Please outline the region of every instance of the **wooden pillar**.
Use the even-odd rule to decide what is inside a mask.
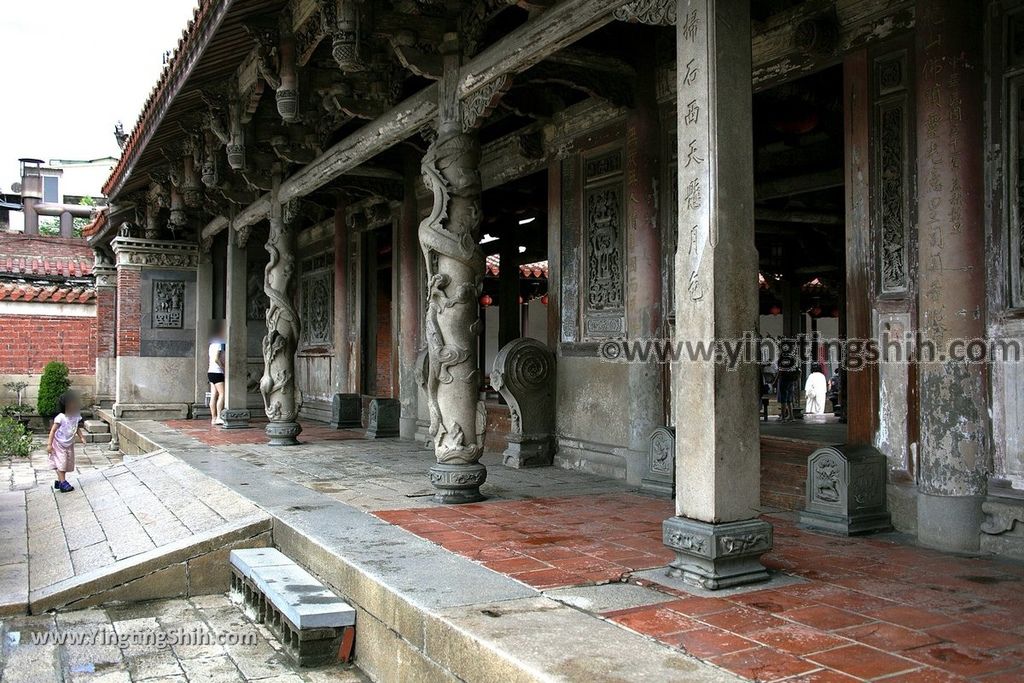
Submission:
[[[922,333],[947,360],[923,362],[919,369],[920,433],[921,438],[918,510],[918,533],[921,544],[949,550],[969,552],[979,549],[979,529],[983,518],[981,506],[991,462],[987,367],[949,359],[950,341],[985,338],[985,300],[986,262],[984,216],[984,75],[982,15],[973,4],[952,0],[918,0],[915,57],[917,73],[918,206],[919,284],[919,316]]]
[[[351,393],[355,391],[352,375],[353,350],[350,342],[351,336],[352,311],[350,309],[350,289],[349,256],[350,234],[346,216],[348,201],[345,195],[339,193],[334,215],[333,252],[334,256],[334,296],[333,301],[334,329],[333,334],[334,338],[333,381],[334,392],[342,394]]]
[[[676,264],[676,337],[706,344],[754,336],[757,320],[757,255],[754,243],[750,6],[748,0],[679,0],[677,6],[678,151],[679,231]],[[685,427],[676,442],[676,516],[664,522],[664,543],[677,553],[670,571],[687,582],[710,590],[766,580],[769,576],[757,558],[772,547],[772,526],[758,519],[760,466],[758,416],[753,404],[758,380],[756,362],[743,362],[733,369],[712,360],[683,360],[675,373],[675,424]]]
[[[397,278],[397,296],[392,305],[398,312],[398,395],[400,402],[400,437],[406,439],[415,439],[419,387],[416,380],[416,363],[421,344],[420,326],[421,310],[419,304],[419,297],[422,286],[419,271],[421,256],[418,240],[418,229],[419,213],[416,191],[419,177],[418,168],[414,158],[407,156],[404,168],[404,187],[403,200],[398,223],[396,272]]]
[[[848,55],[843,64],[845,145],[846,153],[845,179],[846,207],[846,334],[848,339],[870,339],[873,335],[872,323],[871,282],[874,267],[871,256],[870,195],[870,152],[869,137],[871,112],[869,93],[869,63],[867,51],[862,50]],[[843,410],[848,422],[848,444],[873,445],[878,423],[878,365],[860,365],[846,370]]]
[[[248,359],[247,342],[248,338],[247,315],[247,256],[246,243],[248,228],[241,231],[229,226],[226,272],[226,322],[225,329],[226,343],[225,366],[225,407],[220,417],[228,429],[249,427],[250,414],[247,408],[248,384]]]

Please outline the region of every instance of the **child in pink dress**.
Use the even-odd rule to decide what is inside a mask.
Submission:
[[[81,421],[79,399],[73,394],[69,392],[61,396],[59,400],[60,413],[54,418],[48,439],[48,450],[50,467],[56,471],[57,479],[54,483],[54,488],[63,493],[72,492],[74,488],[66,479],[66,473],[74,470],[75,466],[74,442],[76,438],[84,445],[85,441],[80,425]]]

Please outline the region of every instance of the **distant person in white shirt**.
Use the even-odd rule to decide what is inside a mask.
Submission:
[[[210,400],[211,420],[211,425],[224,425],[220,415],[225,406],[225,364],[226,342],[224,338],[224,322],[218,321],[213,324],[213,333],[210,340],[208,353],[209,357],[208,375],[211,396]]]
[[[827,391],[827,380],[819,365],[815,365],[811,373],[806,380],[804,389],[806,397],[805,410],[805,414],[815,415],[824,413],[825,403]]]

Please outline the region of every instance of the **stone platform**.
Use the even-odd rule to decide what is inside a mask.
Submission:
[[[801,530],[790,513],[765,516],[775,527],[775,548],[765,559],[773,574],[772,585],[701,594],[665,580],[660,570],[673,555],[660,544],[661,521],[672,513],[671,502],[640,494],[623,483],[560,469],[514,470],[501,467],[499,453],[484,455],[490,474],[483,489],[487,502],[454,507],[433,505],[426,473],[433,458],[414,444],[397,440],[365,441],[358,432],[330,433],[321,441],[316,427],[303,430],[304,445],[288,449],[274,448],[195,423],[124,423],[138,434],[137,442],[161,447],[254,502],[274,517],[274,542],[358,607],[357,663],[374,679],[481,680],[713,680],[733,674],[762,681],[783,680],[1019,680],[1024,675],[1023,564],[990,559],[958,557],[911,546],[908,537],[892,534],[850,539]]]

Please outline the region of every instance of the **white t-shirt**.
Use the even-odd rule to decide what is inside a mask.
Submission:
[[[223,340],[214,339],[209,346],[209,363],[208,372],[213,373],[224,374],[224,369],[221,363],[218,359],[218,354],[225,351],[226,345]]]
[[[62,446],[67,447],[73,444],[81,417],[78,415],[67,415],[60,413],[54,419],[54,423],[58,426],[54,436],[55,440]]]

